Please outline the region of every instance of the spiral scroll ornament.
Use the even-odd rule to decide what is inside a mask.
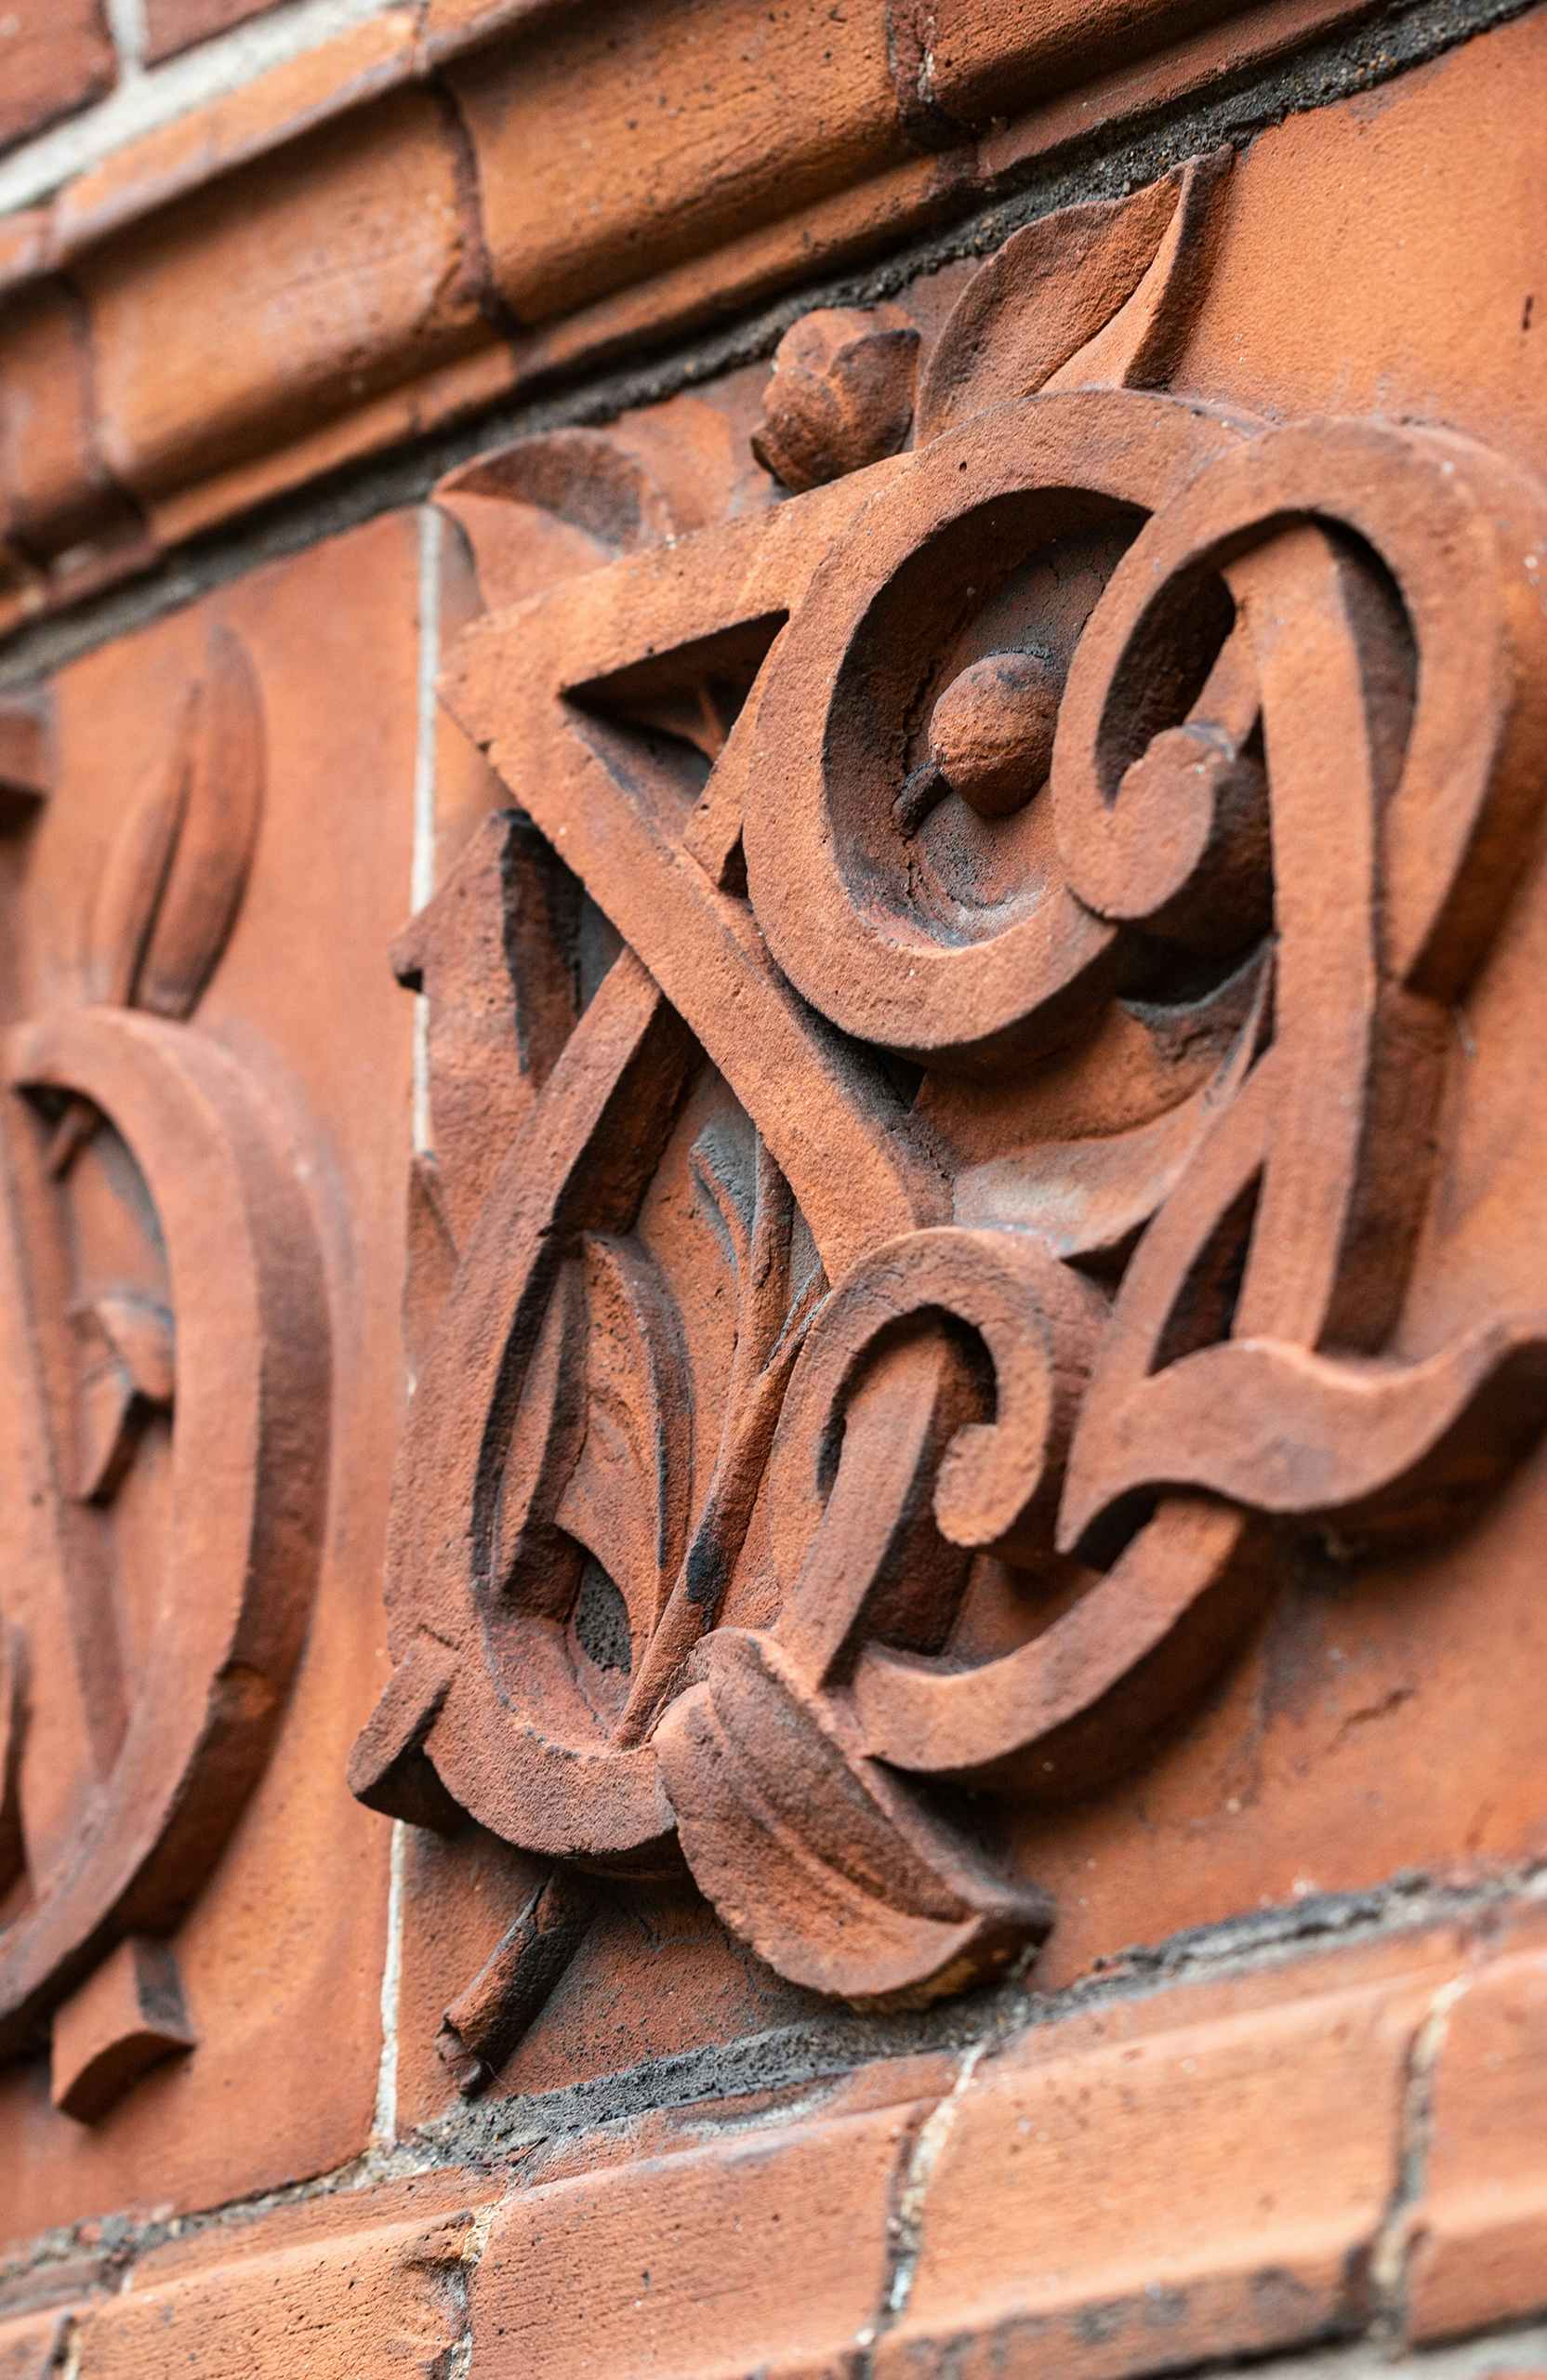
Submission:
[[[77,992],[8,1026],[0,1141],[0,1285],[10,1390],[0,1457],[17,1525],[0,1608],[0,2058],[51,2043],[54,2102],[82,2122],[99,2119],[149,2066],[196,2045],[175,1938],[264,1770],[308,1624],[325,1495],[329,1368],[325,1283],[293,1131],[275,1095],[192,1020],[242,905],[259,830],[266,774],[261,693],[245,647],[216,628],[154,779],[131,790],[83,917]]]
[[[469,631],[444,693],[518,802],[423,933],[425,984],[455,916],[504,914],[519,848],[530,969],[565,894],[606,926],[603,959],[523,1078],[508,1152],[459,1241],[401,1451],[388,1576],[397,1674],[355,1757],[358,1792],[430,1824],[464,1814],[575,1877],[689,1870],[728,1924],[784,1976],[861,2004],[919,2002],[996,1972],[1047,1930],[1049,1903],[985,1849],[993,1797],[1064,1803],[1133,1765],[1227,1659],[1266,1593],[1284,1532],[1329,1528],[1355,1546],[1455,1525],[1547,1420],[1547,1312],[1495,1310],[1430,1344],[1408,1315],[1463,998],[1488,957],[1531,847],[1547,757],[1547,496],[1462,439],[1369,421],[1265,425],[1144,387],[1192,270],[1209,178],[1196,168],[1125,229],[1103,222],[1070,250],[1122,276],[1079,364],[991,361],[1016,293],[1002,258],[923,370],[916,449],[834,477],[758,517],[608,560]]]

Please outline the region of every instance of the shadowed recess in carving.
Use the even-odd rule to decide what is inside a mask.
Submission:
[[[1547,1314],[1485,1307],[1427,1341],[1410,1305],[1457,1049],[1456,1006],[1487,959],[1533,835],[1547,748],[1547,628],[1524,562],[1547,534],[1542,492],[1475,445],[1438,431],[1330,420],[1279,428],[1159,392],[1201,289],[1226,161],[1210,158],[1135,196],[1030,225],[965,284],[932,347],[901,337],[890,313],[814,316],[780,349],[756,449],[785,495],[722,521],[641,511],[635,466],[582,524],[553,454],[523,449],[453,484],[491,606],[455,654],[444,698],[616,943],[582,1013],[556,935],[538,931],[504,978],[549,1035],[540,1073],[512,1054],[508,1130],[459,1211],[399,1461],[387,1569],[395,1679],[357,1757],[373,1805],[417,1817],[435,1795],[554,1866],[447,2031],[453,2070],[483,2088],[585,1930],[576,1879],[691,1872],[730,1927],[787,1978],[867,2005],[913,2003],[994,1975],[1047,1930],[1045,1897],[993,1857],[994,1808],[1096,1793],[1195,1705],[1263,1610],[1285,1536],[1334,1524],[1351,1547],[1460,1525],[1547,1421]],[[523,892],[483,866],[475,898],[430,912],[447,984],[431,1080],[476,1079],[483,1054],[456,1005],[457,952],[496,948]]]

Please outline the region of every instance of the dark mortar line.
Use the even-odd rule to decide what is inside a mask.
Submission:
[[[888,2178],[883,2263],[874,2313],[853,2354],[853,2380],[875,2380],[876,2349],[895,2326],[899,2311],[894,2304],[899,2276],[908,2259],[917,2257],[920,2243],[920,2226],[908,2214],[907,2196],[919,2152],[919,2136],[934,2110],[922,2106],[904,2126]]]
[[[103,2262],[119,2288],[140,2258],[168,2242],[222,2229],[238,2232],[275,2213],[355,2194],[368,2211],[372,2189],[456,2170],[511,2177],[526,2156],[602,2126],[697,2105],[706,2109],[706,2133],[773,2128],[808,2113],[813,2086],[836,2086],[866,2065],[926,2050],[983,2048],[985,2060],[1016,2038],[1091,2006],[1147,1997],[1189,1976],[1222,1977],[1289,1964],[1309,1945],[1366,1942],[1497,1912],[1547,1882],[1547,1862],[1533,1862],[1478,1884],[1446,1887],[1412,1871],[1359,1893],[1311,1896],[1297,1904],[1187,1931],[1120,1955],[1103,1971],[1058,1992],[1042,1995],[1012,1982],[911,2018],[829,2017],[686,2052],[538,2095],[456,2109],[388,2148],[366,2150],[333,2171],[187,2215],[138,2222],[126,2214],[96,2215],[46,2233],[0,2262],[0,2320],[27,2309],[18,2284],[87,2252]],[[809,2096],[799,2109],[769,2106],[738,2118],[726,2105],[740,2096],[804,2089]],[[1197,2366],[1199,2373],[1243,2368],[1254,2356]]]
[[[0,2308],[7,2284],[88,2250],[120,2273],[156,2246],[218,2228],[237,2229],[275,2212],[356,2192],[367,2206],[371,2188],[460,2169],[485,2175],[602,2126],[695,2107],[705,2109],[705,2134],[770,2129],[802,2120],[810,2102],[787,2113],[776,2105],[738,2114],[734,2104],[741,2096],[836,2086],[865,2067],[926,2051],[982,2049],[982,2064],[1023,2036],[1091,2008],[1149,1998],[1189,1977],[1214,1978],[1291,1966],[1308,1949],[1389,1939],[1434,1926],[1486,1919],[1547,1886],[1547,1861],[1534,1861],[1477,1883],[1447,1886],[1413,1871],[1357,1893],[1309,1896],[1298,1903],[1181,1932],[1162,1942],[1125,1951],[1077,1984],[1043,1995],[1015,1980],[912,2016],[826,2015],[723,2043],[712,2043],[530,2096],[486,2100],[456,2108],[389,2147],[365,2151],[330,2172],[183,2216],[137,2222],[126,2215],[83,2217],[83,2227],[61,2227],[0,2260]]]
[[[1309,2332],[1300,2340],[1283,2341],[1221,2356],[1188,2357],[1168,2361],[1160,2358],[1143,2365],[1143,2380],[1225,2380],[1232,2373],[1253,2373],[1270,2380],[1276,2370],[1297,2374],[1307,2368],[1325,2364],[1329,2380],[1339,2380],[1338,2368],[1372,2345],[1368,2330],[1342,2328],[1331,2322]],[[1403,2371],[1415,2373],[1421,2368],[1405,2359],[1392,2368],[1392,2380],[1400,2380]]]
[[[1289,118],[1368,91],[1542,5],[1540,0],[1393,0],[1353,29],[1334,30],[1265,67],[1246,66],[1198,95],[1133,113],[1060,148],[1054,163],[1030,163],[1014,192],[972,209],[947,229],[915,238],[862,268],[814,279],[720,330],[634,345],[628,360],[609,371],[576,365],[522,394],[395,451],[324,475],[193,539],[124,584],[14,632],[0,657],[0,691],[21,687],[112,640],[176,612],[264,563],[290,556],[390,510],[422,500],[444,473],[494,445],[554,428],[600,424],[768,356],[787,326],[816,304],[872,304],[945,265],[991,251],[1013,231],[1075,202],[1125,194],[1204,150],[1242,145]]]
[[[426,77],[426,88],[442,119],[451,156],[457,211],[463,229],[467,278],[483,321],[496,339],[506,342],[519,362],[519,342],[526,330],[500,290],[488,247],[478,152],[461,102],[450,77],[437,70]]]
[[[1183,1932],[1157,1945],[1126,1950],[1080,1982],[1046,1995],[1013,1981],[917,2014],[870,2016],[837,2012],[726,2043],[710,2044],[527,2098],[493,2099],[449,2112],[410,2136],[430,2165],[478,2164],[515,2149],[538,2147],[607,2122],[744,2095],[840,2081],[867,2063],[934,2050],[967,2051],[986,2041],[989,2055],[1025,2034],[1091,2008],[1149,1997],[1189,1976],[1212,1977],[1289,1964],[1309,1947],[1361,1942],[1485,1914],[1528,1891],[1547,1871],[1547,1864],[1534,1863],[1480,1884],[1445,1887],[1416,1872],[1355,1894],[1310,1896],[1296,1904]]]
[[[1382,2342],[1371,2328],[1321,2330],[1295,2342],[1283,2342],[1171,2363],[1145,2363],[1143,2380],[1225,2380],[1232,2373],[1253,2373],[1272,2380],[1275,2373],[1316,2375],[1316,2380],[1421,2380],[1424,2373],[1444,2373],[1463,2354],[1479,2347],[1508,2349],[1515,2340],[1531,2352],[1543,2331],[1543,2315],[1537,2313],[1477,2325],[1458,2335],[1416,2341]],[[1516,2380],[1516,2376],[1501,2372],[1491,2380]]]

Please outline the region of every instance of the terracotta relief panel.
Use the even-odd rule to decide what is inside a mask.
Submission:
[[[23,1519],[5,1577],[4,1902],[0,1928],[0,2129],[20,2149],[0,2169],[0,2226],[20,2236],[94,2205],[198,2204],[337,2165],[366,2146],[377,2107],[388,1844],[337,1795],[337,1767],[370,1696],[380,1626],[375,1580],[384,1473],[400,1407],[401,1177],[408,1145],[412,1019],[381,973],[355,962],[401,908],[411,881],[412,792],[418,729],[416,523],[399,518],[272,570],[61,673],[46,708],[12,716],[7,902],[26,928],[7,953],[4,1263],[7,1507]],[[364,639],[375,652],[371,705],[336,699]]]
[[[1509,0],[854,8],[565,7],[497,0],[291,13],[197,55],[243,0],[148,0],[145,73],[37,164],[38,202],[0,220],[0,2380],[162,2373],[1045,2372],[1051,2378],[1423,2353],[1441,2377],[1543,2361],[1547,1986],[1540,1688],[1547,1646],[1547,398],[1539,358],[1547,181],[1529,168],[1547,8]]]
[[[916,2005],[1021,1966],[1051,1985],[1188,1924],[1421,1864],[1450,1871],[1529,1849],[1536,1818],[1518,1785],[1540,1633],[1531,1554],[1547,1397],[1547,1321],[1532,1275],[1542,1178],[1523,1070],[1539,998],[1538,803],[1547,727],[1546,496],[1527,469],[1453,427],[1263,406],[1250,321],[1233,327],[1251,402],[1189,381],[1257,194],[1210,156],[1125,201],[1068,210],[882,307],[808,315],[761,372],[618,426],[532,440],[468,468],[443,489],[488,615],[450,640],[443,699],[497,781],[499,800],[396,946],[399,977],[427,1001],[428,1126],[411,1192],[409,1321],[416,1382],[397,1463],[385,1572],[393,1674],[350,1763],[360,1798],[406,1822],[436,1941],[413,1994],[456,2085],[553,2079],[537,2017],[590,2057],[570,1976],[616,1992],[628,1911],[724,1929],[683,2034],[739,2003],[749,2025],[821,1999],[875,2010]],[[620,2026],[638,2051],[660,2043],[654,2007]],[[1435,1773],[1436,1709],[1464,1776]]]

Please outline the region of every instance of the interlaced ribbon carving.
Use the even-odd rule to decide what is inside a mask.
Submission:
[[[1539,490],[1474,446],[1442,433],[1328,421],[1269,430],[1176,399],[1092,389],[1000,403],[919,449],[747,521],[615,562],[469,633],[447,698],[623,945],[541,1078],[459,1257],[411,1412],[395,1494],[388,1582],[398,1673],[357,1754],[356,1790],[408,1816],[461,1808],[514,1844],[593,1869],[659,1869],[681,1853],[724,1918],[785,1975],[861,2002],[928,1997],[994,1969],[1049,1923],[1042,1896],[998,1871],[955,1820],[950,1787],[1066,1797],[1117,1771],[1213,1670],[1259,1603],[1277,1525],[1329,1526],[1353,1541],[1447,1524],[1507,1467],[1547,1413],[1547,1313],[1492,1312],[1438,1347],[1412,1339],[1406,1316],[1462,999],[1532,847],[1547,745],[1546,510]],[[651,1251],[650,1187],[673,1174],[706,1062],[750,1136],[738,1158],[707,1125],[693,1143],[697,1198],[727,1246],[734,1352],[712,1462],[693,1450],[694,1308]],[[575,1633],[603,1526],[615,1527],[628,1673],[610,1703],[576,1654]],[[974,1656],[971,1615],[985,1564],[1044,1584],[1044,1622],[1010,1649]],[[688,696],[734,679],[744,698],[683,792],[678,746]],[[1012,711],[1025,753],[1055,714],[1050,762],[1012,798],[994,738]]]
[[[133,790],[85,919],[83,998],[11,1025],[4,1040],[5,1109],[0,1117],[0,1297],[10,1393],[0,1458],[12,1528],[0,1611],[0,1885],[9,1896],[0,1937],[0,2058],[33,2048],[77,1991],[87,1999],[70,2057],[54,2061],[55,2101],[83,2121],[99,2116],[152,2060],[192,2044],[171,1937],[213,1867],[267,1761],[309,1619],[325,1504],[330,1364],[325,1279],[296,1145],[269,1091],[191,1019],[243,901],[265,789],[262,698],[245,647],[217,628],[157,781]],[[156,1482],[124,1525],[120,1498],[141,1463]],[[105,1962],[110,1989],[89,1997]]]

